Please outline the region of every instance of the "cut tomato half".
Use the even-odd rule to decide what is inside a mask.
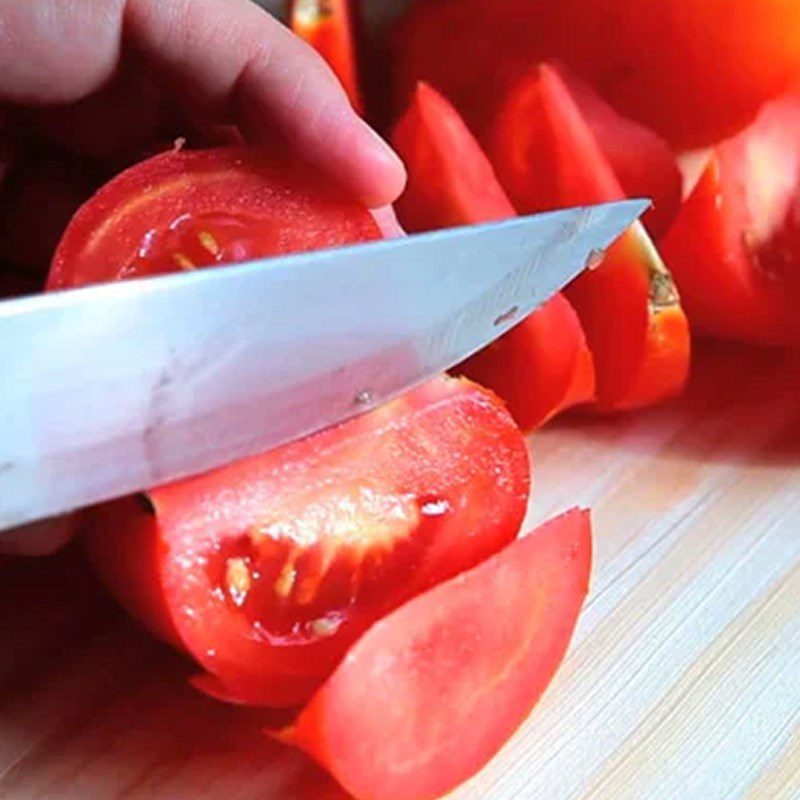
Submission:
[[[378,227],[369,212],[318,171],[284,152],[269,153],[245,148],[220,148],[196,151],[173,151],[158,155],[127,170],[108,183],[79,210],[68,227],[56,251],[48,280],[50,290],[124,278],[147,276],[241,261],[251,258],[312,250],[380,238]]]
[[[714,149],[696,186],[660,247],[672,266],[690,319],[700,333],[756,343],[785,345],[800,343],[800,202],[800,94],[794,92],[766,106],[755,123],[744,132]]]
[[[397,203],[398,212],[405,227],[412,231],[426,231],[452,226],[480,223],[512,217],[515,213],[487,158],[454,107],[429,85],[420,82],[407,110],[393,131],[392,143],[405,162],[409,176],[406,191]],[[457,371],[496,391],[507,403],[517,423],[526,430],[533,430],[563,409],[590,401],[594,395],[594,369],[579,320],[567,300],[559,295],[483,351],[458,367]]]
[[[579,276],[565,292],[580,317],[595,362],[598,409],[619,410],[647,405],[680,393],[687,379],[690,357],[690,335],[672,278],[642,225],[638,222],[611,247],[602,262]],[[497,117],[488,138],[489,151],[499,179],[520,212],[530,213],[621,199],[625,194],[558,72],[543,64],[515,85]]]
[[[364,108],[363,99],[359,81],[359,74],[356,44],[356,24],[355,12],[351,0],[292,0],[289,13],[290,26],[293,32],[310,44],[327,62],[340,81],[357,113],[363,114]]]
[[[588,587],[591,564],[590,520],[586,512],[573,511],[548,523],[479,566],[415,598],[372,627],[350,650],[346,659],[310,701],[293,726],[279,733],[278,738],[302,748],[320,763],[358,800],[432,800],[451,790],[482,768],[523,722],[551,680],[568,647]]]
[[[129,498],[101,507],[90,517],[89,547],[94,564],[123,604],[157,635],[187,650],[213,678],[204,685],[214,694],[256,705],[284,706],[301,704],[334,668],[348,647],[369,625],[412,596],[483,561],[516,537],[525,511],[530,480],[526,444],[508,413],[493,395],[465,381],[440,378],[367,415],[257,457],[149,492],[144,502]]]

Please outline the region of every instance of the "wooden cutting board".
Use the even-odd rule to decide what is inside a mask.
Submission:
[[[578,503],[594,507],[596,550],[593,586],[567,659],[553,684],[520,732],[479,775],[452,795],[452,800],[572,800],[788,800],[800,797],[800,356],[716,346],[702,352],[688,397],[663,409],[602,420],[572,418],[531,437],[535,479],[531,523]],[[259,731],[259,715],[206,700],[185,685],[189,665],[127,621],[90,578],[77,549],[45,561],[8,561],[0,565],[0,795],[7,800],[34,798],[200,800],[346,800],[346,795],[304,757],[268,741]]]

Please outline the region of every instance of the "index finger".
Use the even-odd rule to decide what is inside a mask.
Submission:
[[[249,0],[130,0],[125,5],[124,36],[151,62],[161,69],[193,115],[237,123],[248,141],[259,142],[277,131],[299,152],[349,188],[371,207],[389,204],[397,198],[405,182],[405,171],[398,157],[353,110],[342,88],[326,64],[311,48]]]

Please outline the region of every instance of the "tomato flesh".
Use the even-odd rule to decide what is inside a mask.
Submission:
[[[591,564],[591,539],[588,513],[573,511],[548,523],[475,568],[418,596],[372,627],[351,649],[348,656],[302,711],[293,726],[278,733],[278,737],[303,749],[328,769],[356,800],[431,800],[446,793],[478,771],[496,753],[527,716],[547,686],[566,651],[588,587]]]
[[[647,405],[680,393],[687,379],[690,356],[689,331],[672,278],[640,222],[635,224],[609,249],[601,264],[579,276],[564,292],[580,316],[594,360],[597,382],[597,406],[603,410],[621,410]],[[501,182],[520,212],[530,213],[621,199],[626,195],[557,71],[543,64],[516,84],[502,107],[489,134],[489,152]]]
[[[393,144],[406,163],[409,177],[406,191],[397,204],[402,223],[411,231],[426,231],[450,226],[480,223],[512,217],[515,212],[485,154],[453,106],[429,85],[419,83],[409,107],[395,128],[392,137]],[[594,367],[579,320],[567,300],[559,294],[503,337],[458,367],[457,371],[496,391],[507,403],[514,418],[523,429],[532,430],[562,410],[591,400],[594,395]]]
[[[440,378],[371,413],[301,441],[195,478],[149,491],[151,510],[128,499],[99,508],[90,521],[89,547],[98,570],[122,602],[156,634],[185,648],[216,680],[204,685],[222,687],[229,698],[252,704],[277,706],[301,704],[332,670],[350,644],[374,621],[417,593],[484,560],[516,537],[525,509],[530,478],[525,441],[498,399],[469,382]]]
[[[800,124],[800,94],[792,93],[766,106],[754,124],[734,138],[717,146],[670,232],[662,242],[662,250],[669,259],[692,323],[703,334],[764,344],[800,344],[800,322],[796,311],[800,296],[800,144],[797,134]]]
[[[56,251],[48,280],[49,290],[123,278],[140,277],[255,258],[318,249],[380,238],[380,232],[370,213],[319,172],[283,152],[267,153],[262,151],[234,147],[195,151],[172,151],[154,157],[127,170],[107,184],[79,210],[68,227]]]

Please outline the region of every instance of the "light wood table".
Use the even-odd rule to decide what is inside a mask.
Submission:
[[[531,438],[535,478],[531,522],[579,503],[594,507],[596,549],[593,587],[564,667],[524,727],[483,772],[452,795],[459,800],[634,800],[788,800],[800,797],[800,357],[717,346],[701,354],[689,396],[663,409],[611,419],[561,421]],[[0,567],[0,797],[9,800],[33,798],[199,800],[344,800],[345,794],[301,756],[268,741],[260,734],[258,715],[205,700],[186,686],[187,663],[127,622],[91,580],[76,550],[43,562],[8,561]]]

